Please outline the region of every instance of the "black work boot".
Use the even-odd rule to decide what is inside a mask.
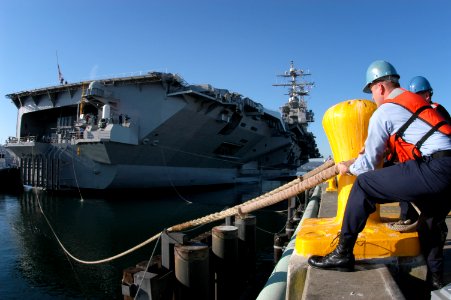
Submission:
[[[308,261],[308,264],[313,267],[321,269],[325,269],[336,270],[346,272],[354,271],[355,259],[353,252],[354,246],[358,236],[346,237],[340,236],[339,242],[335,250],[325,256],[319,256],[315,255],[310,257]]]
[[[431,290],[437,290],[443,288],[445,285],[443,281],[443,276],[442,272],[433,272],[432,274],[431,272],[430,283]]]

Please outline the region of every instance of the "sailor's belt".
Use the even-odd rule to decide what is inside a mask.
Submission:
[[[433,158],[450,157],[451,157],[451,150],[442,150],[444,151],[439,151],[434,153],[431,155],[429,155]]]

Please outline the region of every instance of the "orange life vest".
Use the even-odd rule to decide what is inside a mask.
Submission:
[[[443,117],[425,100],[419,95],[406,91],[403,92],[403,93],[392,99],[387,99],[386,103],[393,103],[401,106],[411,112],[413,114],[406,123],[395,133],[390,136],[388,143],[389,154],[387,158],[390,162],[404,162],[408,160],[421,158],[422,155],[420,149],[423,143],[436,131],[438,131],[448,136],[451,136],[451,125],[447,123]],[[407,142],[402,137],[405,131],[417,117],[431,126],[431,128],[415,145]]]
[[[448,111],[441,105],[437,103],[432,103],[431,105],[445,120],[446,121],[450,124],[451,124],[451,117]]]

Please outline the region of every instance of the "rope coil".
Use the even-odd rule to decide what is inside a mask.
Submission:
[[[418,223],[418,219],[416,222],[412,223],[408,220],[404,221],[402,220],[398,220],[400,221],[386,223],[386,225],[389,229],[400,232],[410,232],[416,230],[417,225]],[[414,204],[415,203],[410,202],[410,206],[411,204],[417,212],[419,217],[421,213],[420,209]]]
[[[385,223],[387,224],[385,225],[390,229],[394,231],[403,232],[410,232],[416,230],[417,225],[418,221],[412,223],[400,220],[401,221]],[[411,220],[406,220],[409,221]]]

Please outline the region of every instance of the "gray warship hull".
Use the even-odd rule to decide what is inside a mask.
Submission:
[[[16,93],[7,95],[18,108],[17,135],[9,138],[5,146],[20,159],[21,174],[24,184],[41,187],[52,190],[75,189],[116,189],[203,185],[243,182],[290,176],[295,176],[297,168],[308,160],[309,154],[302,151],[302,145],[311,145],[313,138],[300,141],[299,127],[296,134],[286,128],[285,124],[277,112],[268,111],[260,104],[239,94],[207,85],[189,85],[177,74],[153,72],[143,75],[82,82],[55,86]]]
[[[20,173],[15,161],[11,154],[5,150],[1,145],[0,147],[0,192],[14,192],[12,193],[20,192],[23,188],[20,177]]]

